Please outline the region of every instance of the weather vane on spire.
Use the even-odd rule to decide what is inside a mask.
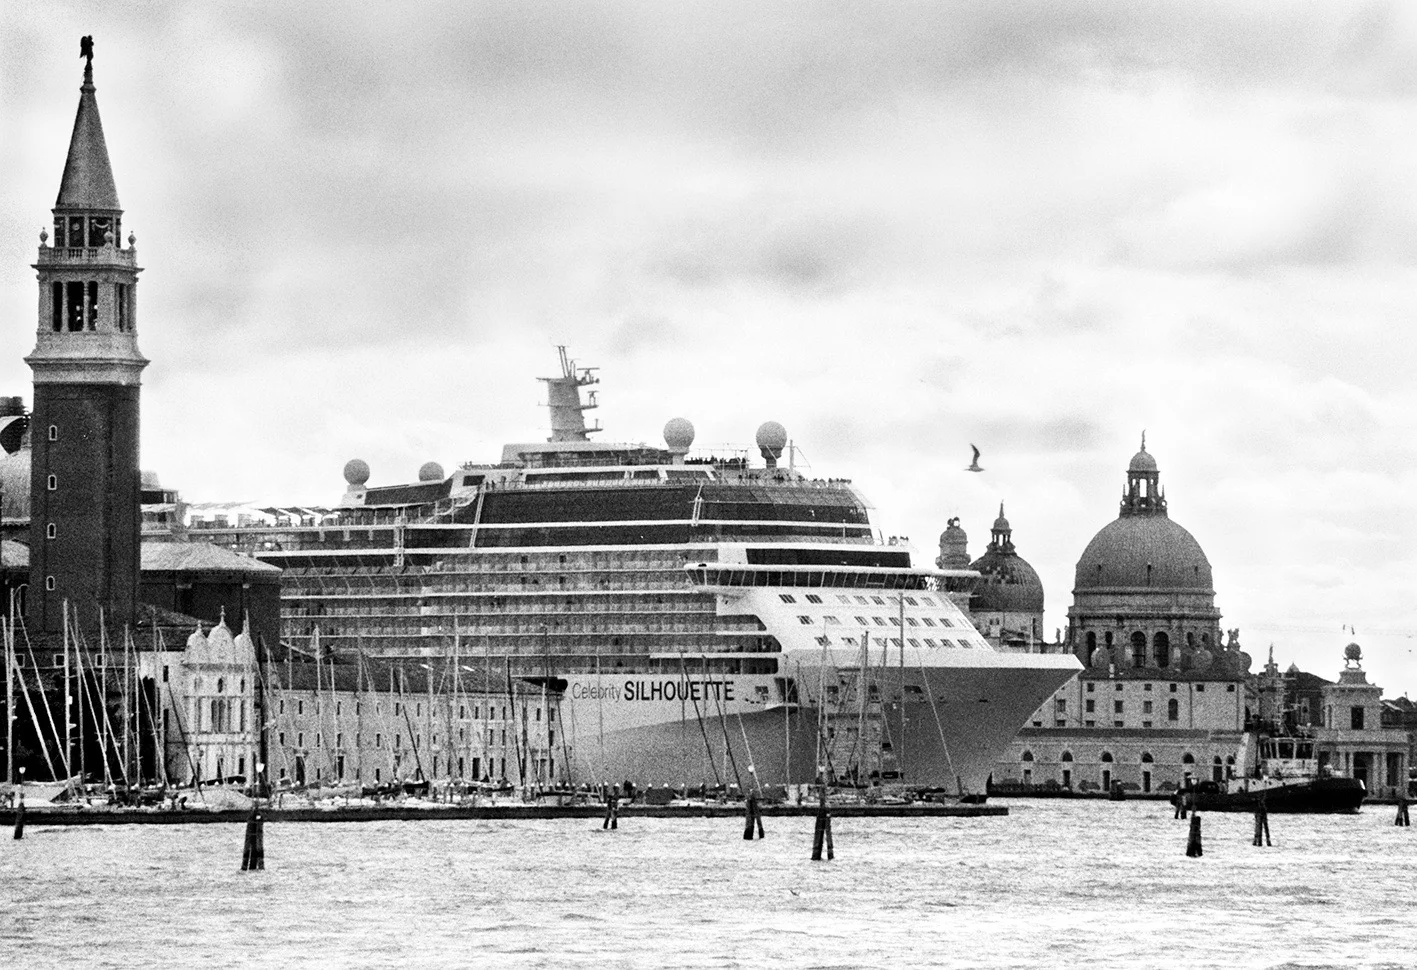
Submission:
[[[86,35],[81,38],[80,45],[80,56],[86,59],[86,70],[91,70],[93,55],[93,39],[92,35]]]

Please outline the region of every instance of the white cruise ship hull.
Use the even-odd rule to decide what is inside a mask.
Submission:
[[[821,663],[821,654],[785,665],[792,673],[801,703],[777,703],[778,678],[760,675],[732,675],[714,678],[571,675],[561,714],[576,782],[630,782],[638,786],[787,785],[810,783],[820,775],[865,779],[883,767],[900,772],[903,782],[913,788],[938,788],[953,796],[984,794],[990,769],[1030,715],[1080,668],[1072,656],[962,651],[924,659],[908,649],[904,685],[904,743],[900,743],[902,681],[899,667],[868,670],[867,680],[885,700],[861,719],[885,744],[850,746],[834,735],[855,723],[851,700],[839,705],[825,691],[830,683],[841,698],[859,676],[856,669]],[[881,746],[890,754],[882,761]]]

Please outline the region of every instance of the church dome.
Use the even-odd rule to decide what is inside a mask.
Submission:
[[[1044,609],[1044,590],[1038,575],[1031,565],[1014,551],[1006,552],[992,547],[969,567],[981,573],[981,578],[975,585],[970,605],[971,612],[1000,612],[1041,613]]]
[[[1147,452],[1143,443],[1141,450],[1134,455],[1130,461],[1128,470],[1131,472],[1154,472],[1158,471],[1158,466],[1153,456]]]
[[[1148,516],[1123,516],[1108,524],[1094,536],[1077,563],[1074,589],[1120,588],[1163,588],[1211,591],[1214,586],[1211,567],[1200,545],[1186,529],[1163,515]]]
[[[1041,613],[1044,609],[1044,594],[1041,582],[1034,568],[1017,553],[1011,535],[1011,528],[1001,503],[998,516],[992,527],[991,540],[984,555],[971,564],[971,568],[979,572],[981,577],[974,587],[970,607],[971,612],[992,612]]]

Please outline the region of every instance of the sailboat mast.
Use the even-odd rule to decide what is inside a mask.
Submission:
[[[65,759],[66,773],[70,773],[73,760],[72,722],[73,714],[71,708],[73,704],[72,690],[70,680],[71,675],[69,655],[70,644],[68,603],[66,598],[63,603],[63,678],[64,682],[62,711],[65,729]]]
[[[14,709],[14,592],[11,592],[9,616],[4,625],[4,637],[6,672],[6,744],[7,784],[13,788],[15,780],[14,736],[13,738],[15,716]]]
[[[904,594],[902,590],[898,594],[899,615],[898,622],[899,641],[900,707],[900,751],[896,761],[901,783],[905,781],[905,728],[906,720],[905,709],[906,705],[905,676],[905,611]]]

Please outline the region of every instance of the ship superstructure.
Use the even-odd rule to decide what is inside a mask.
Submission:
[[[190,509],[191,532],[278,566],[283,574],[282,642],[307,653],[316,639],[325,649],[373,658],[446,658],[559,688],[573,777],[661,783],[793,784],[823,776],[898,775],[964,795],[983,791],[989,766],[1032,710],[1079,668],[1072,657],[995,653],[948,595],[951,572],[913,566],[909,547],[877,535],[866,499],[847,479],[810,479],[780,460],[789,443],[781,426],[769,421],[756,434],[762,464],[751,463],[747,451],[693,454],[693,426],[679,417],[666,424],[664,445],[590,441],[582,412],[594,406],[593,369],[579,368],[561,351],[561,375],[546,380],[553,433],[546,442],[509,444],[496,464],[466,464],[447,474],[431,462],[410,485],[369,486],[369,467],[356,459],[345,467],[347,491],[337,507]]]

